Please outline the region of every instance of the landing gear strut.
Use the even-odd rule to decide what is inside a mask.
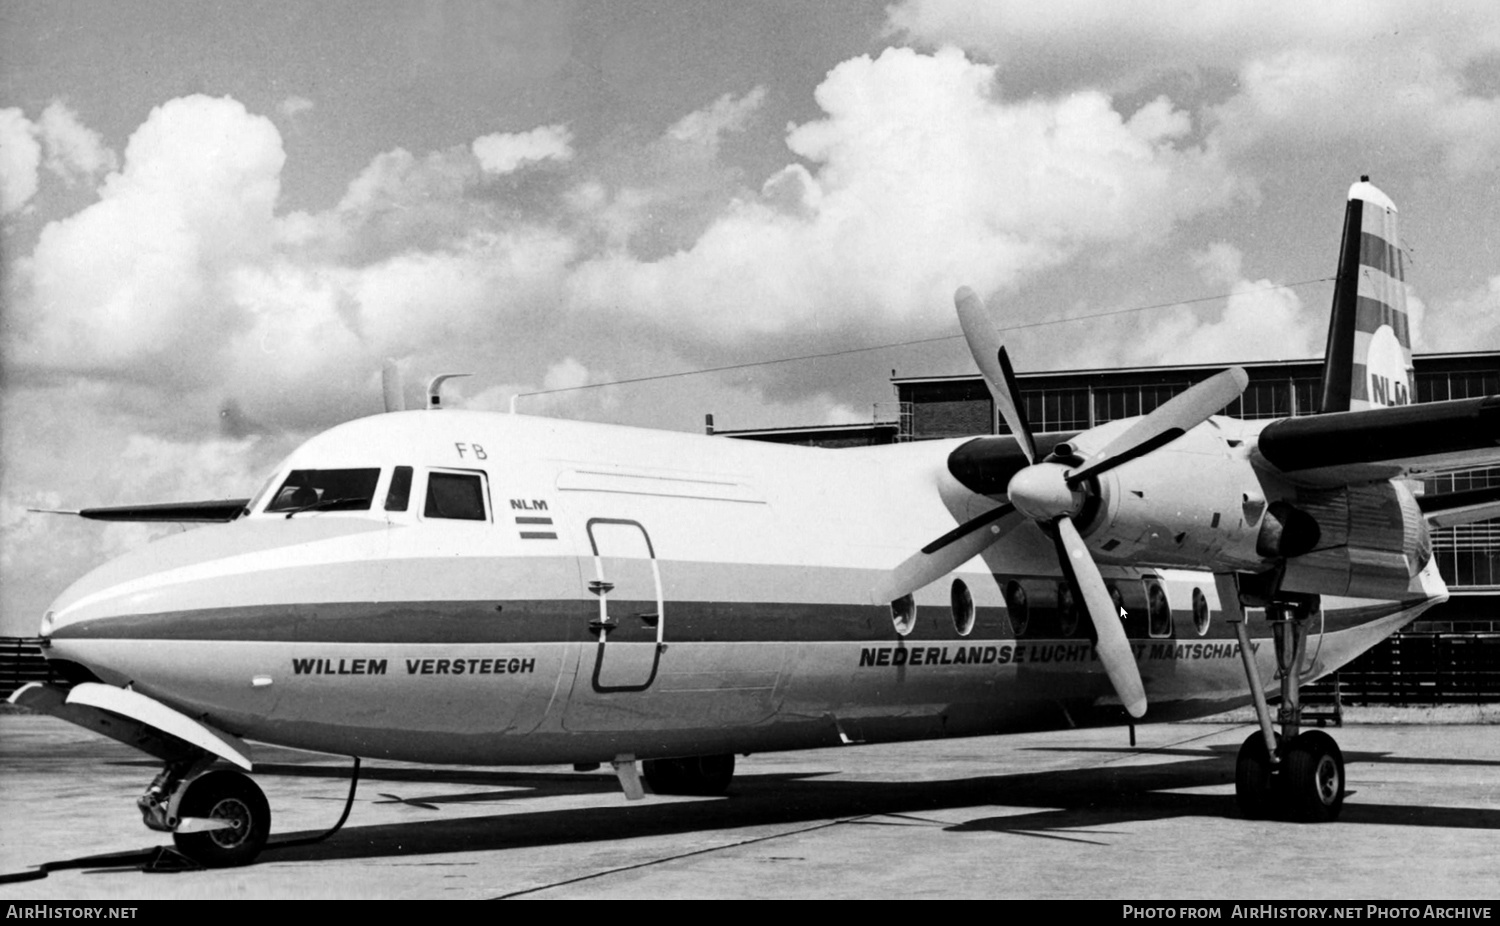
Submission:
[[[1221,602],[1236,631],[1260,729],[1243,742],[1236,761],[1236,801],[1242,813],[1252,819],[1280,817],[1300,822],[1329,822],[1339,817],[1345,793],[1344,758],[1334,739],[1319,730],[1302,732],[1299,687],[1309,625],[1320,607],[1316,596],[1269,602],[1266,612],[1273,625],[1281,698],[1275,721],[1280,724],[1280,735],[1275,732],[1251,645],[1236,575],[1215,576]]]

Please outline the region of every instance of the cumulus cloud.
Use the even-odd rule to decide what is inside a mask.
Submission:
[[[314,101],[300,95],[291,95],[282,100],[278,105],[278,110],[284,117],[291,119],[305,112],[312,110],[315,106]]]
[[[491,174],[508,174],[526,165],[549,160],[567,161],[573,157],[570,132],[563,124],[540,127],[524,133],[498,133],[479,137],[472,142],[471,150],[485,172]]]
[[[1500,275],[1496,275],[1470,290],[1439,301],[1428,310],[1421,312],[1420,325],[1414,332],[1414,339],[1419,339],[1420,349],[1432,351],[1463,351],[1500,349]],[[1409,294],[1408,301],[1409,310],[1412,302]]]
[[[674,122],[662,134],[649,140],[615,139],[589,159],[587,173],[570,187],[563,197],[572,217],[589,233],[586,244],[609,253],[626,252],[649,259],[689,248],[736,199],[753,195],[740,172],[720,157],[730,137],[744,131],[765,101],[765,88],[757,87],[741,96],[726,94]]]
[[[1439,14],[1425,5],[1397,0],[1337,0],[1312,6],[1288,0],[1243,4],[1174,5],[1145,0],[1100,4],[1078,0],[1022,0],[1000,4],[976,0],[905,0],[889,9],[891,32],[934,45],[952,43],[999,61],[1002,71],[1046,72],[1081,85],[1136,87],[1175,72],[1234,72],[1235,80],[1227,96],[1204,108],[1204,122],[1227,149],[1271,152],[1324,151],[1331,140],[1358,144],[1387,158],[1427,158],[1435,148],[1449,170],[1462,173],[1485,169],[1500,153],[1500,99],[1473,86],[1464,69],[1492,59],[1500,48],[1500,10],[1477,0],[1446,5]]]
[[[129,140],[123,170],[107,177],[96,203],[43,229],[31,258],[19,265],[31,292],[18,308],[22,331],[13,348],[26,363],[65,371],[107,370],[119,373],[146,360],[162,360],[173,375],[192,382],[210,374],[217,359],[205,331],[232,330],[237,321],[220,293],[224,272],[268,247],[283,155],[278,134],[268,120],[248,114],[237,101],[197,96],[175,100],[157,108]]]
[[[766,92],[764,86],[759,86],[743,96],[736,99],[732,94],[725,94],[707,107],[685,116],[667,130],[667,136],[677,141],[697,145],[715,152],[722,136],[726,133],[742,131],[753,115],[763,104]]]
[[[1231,244],[1218,242],[1193,255],[1194,264],[1208,287],[1228,289],[1229,294],[1219,311],[1210,306],[1178,306],[1154,315],[1144,331],[1124,343],[1127,362],[1137,364],[1237,363],[1266,360],[1298,359],[1317,355],[1327,319],[1320,311],[1308,309],[1294,290],[1282,287],[1267,279],[1251,280],[1242,275],[1243,254]]]
[[[1161,98],[1126,120],[1103,93],[1083,92],[1055,99],[1010,103],[995,98],[995,68],[970,61],[954,48],[931,55],[890,48],[877,58],[859,57],[835,67],[815,93],[827,117],[792,128],[787,145],[816,169],[791,166],[766,184],[767,197],[737,200],[688,248],[654,261],[615,252],[584,264],[571,277],[572,297],[579,306],[627,304],[657,315],[716,330],[775,332],[823,313],[831,323],[922,318],[943,302],[960,281],[991,291],[1091,250],[1158,243],[1180,220],[1246,196],[1250,189],[1227,170],[1215,150],[1183,141],[1189,120]]]
[[[36,193],[39,186],[38,172],[42,155],[41,145],[37,138],[36,127],[19,108],[0,109],[0,214],[8,215],[22,210]]]
[[[54,101],[41,114],[37,129],[47,151],[45,167],[71,185],[91,181],[98,175],[116,169],[118,163],[115,152],[103,144],[100,134],[82,124],[75,113],[60,101]]]

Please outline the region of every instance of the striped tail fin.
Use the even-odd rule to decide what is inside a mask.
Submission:
[[[1397,208],[1383,192],[1363,178],[1350,187],[1323,372],[1321,412],[1350,411],[1409,404],[1415,401],[1409,328],[1404,280],[1404,261],[1397,234]]]

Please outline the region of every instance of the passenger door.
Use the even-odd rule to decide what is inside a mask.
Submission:
[[[594,558],[594,577],[588,588],[598,599],[598,613],[589,623],[598,640],[591,682],[592,690],[600,693],[642,691],[650,687],[657,674],[664,645],[666,624],[660,572],[651,540],[644,526],[633,520],[595,518],[586,524]]]

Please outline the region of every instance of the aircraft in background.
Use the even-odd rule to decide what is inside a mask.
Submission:
[[[263,792],[239,770],[253,769],[251,741],[357,757],[454,764],[611,763],[630,798],[647,784],[660,793],[722,794],[740,753],[1192,718],[1254,702],[1259,726],[1238,753],[1235,795],[1246,814],[1332,820],[1345,797],[1343,759],[1331,736],[1302,728],[1298,686],[1337,669],[1448,596],[1431,555],[1428,526],[1500,515],[1500,491],[1420,498],[1406,477],[1421,470],[1500,463],[1500,396],[1414,406],[1396,207],[1365,179],[1350,190],[1319,416],[1261,422],[1218,416],[1247,386],[1243,369],[1226,369],[1148,413],[1076,433],[1033,432],[1008,358],[977,294],[958,290],[958,318],[1011,435],[827,450],[506,414],[400,409],[400,389],[387,381],[387,413],[333,427],[293,452],[252,499],[84,510],[86,518],[228,522],[159,540],[86,574],[56,600],[40,625],[49,661],[72,685],[29,685],[11,699],[137,746],[165,763],[138,803],[146,823],[205,865],[249,863],[266,843],[271,817]],[[1276,716],[1265,703],[1268,687],[1281,695]]]

